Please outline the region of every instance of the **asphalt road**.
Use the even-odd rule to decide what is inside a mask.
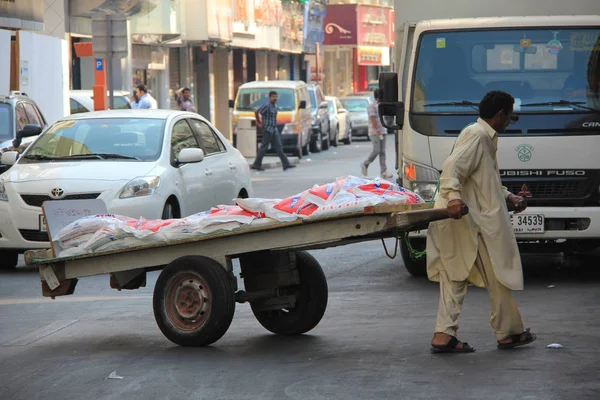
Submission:
[[[429,348],[438,300],[438,286],[426,280],[409,277],[398,260],[387,259],[378,241],[312,252],[327,274],[330,291],[328,309],[321,323],[311,333],[298,337],[278,337],[263,330],[246,305],[238,305],[231,328],[222,339],[209,348],[181,348],[169,342],[158,330],[152,313],[151,294],[158,272],[148,274],[148,287],[128,293],[110,290],[107,276],[80,279],[75,295],[51,300],[41,297],[38,274],[26,269],[0,273],[0,399],[212,399],[303,399],[312,400],[337,399],[600,399],[600,356],[598,349],[600,282],[597,256],[570,258],[532,255],[525,257],[526,291],[514,293],[526,323],[540,337],[532,346],[505,352],[497,350],[489,322],[489,306],[486,291],[470,287],[464,306],[460,336],[478,349],[476,353],[465,355],[431,355]],[[368,154],[369,144],[362,141],[303,159],[296,170],[274,170],[253,174],[257,197],[285,197],[346,174],[359,174],[359,162]],[[390,139],[388,165],[393,166],[393,147]],[[551,342],[565,346],[561,349],[546,349]],[[112,372],[123,379],[107,379]],[[375,164],[372,175],[380,172]]]

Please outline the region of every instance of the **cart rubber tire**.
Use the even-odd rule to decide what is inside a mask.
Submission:
[[[3,250],[0,253],[0,270],[12,270],[16,268],[18,264],[19,253],[15,251]]]
[[[265,328],[271,332],[279,335],[288,336],[303,334],[313,329],[321,320],[326,310],[328,298],[328,287],[325,275],[319,263],[313,256],[306,252],[302,251],[296,253],[296,264],[299,272],[300,284],[296,286],[297,301],[295,309],[271,311],[257,311],[252,308],[254,314],[259,323]]]
[[[209,345],[220,339],[227,331],[232,321],[235,309],[235,301],[234,292],[228,274],[220,264],[212,259],[200,256],[185,256],[172,261],[161,273],[155,285],[153,296],[153,308],[156,321],[161,331],[170,341],[181,346],[193,346],[200,347]]]
[[[416,260],[411,257],[407,245],[402,238],[400,241],[400,246],[402,257],[403,262],[406,269],[412,276],[419,277],[423,277],[427,275],[426,257]],[[409,239],[411,242],[411,246],[416,250],[420,251],[425,250],[426,243],[426,239]]]

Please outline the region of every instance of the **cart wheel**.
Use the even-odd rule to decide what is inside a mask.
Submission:
[[[326,278],[318,261],[310,254],[302,251],[296,253],[296,263],[299,273],[300,285],[280,289],[287,294],[295,293],[297,297],[295,308],[270,311],[257,311],[252,307],[254,315],[262,326],[273,333],[286,336],[303,334],[313,329],[320,321],[325,313],[328,297],[328,288]]]
[[[231,324],[235,308],[234,293],[227,272],[220,264],[209,258],[198,256],[186,256],[177,259],[170,263],[161,273],[156,283],[153,296],[153,308],[156,321],[163,334],[171,341],[182,346],[207,346],[219,340],[225,333]]]
[[[423,257],[417,260],[413,259],[410,255],[408,248],[404,240],[400,240],[400,242],[402,257],[403,262],[406,269],[412,276],[418,277],[422,277],[427,275],[426,261],[426,257]],[[421,251],[425,250],[426,244],[425,239],[409,239],[412,247],[414,250]]]

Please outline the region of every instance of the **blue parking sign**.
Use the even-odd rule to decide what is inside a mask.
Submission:
[[[103,66],[102,59],[96,59],[96,71],[101,71],[103,70]]]

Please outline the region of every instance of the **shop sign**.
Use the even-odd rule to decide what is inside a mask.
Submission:
[[[358,65],[367,66],[386,66],[390,65],[389,47],[377,47],[359,46],[357,50]]]
[[[392,8],[388,7],[377,7],[361,5],[357,9],[358,39],[358,45],[373,46],[384,46],[388,47],[394,45],[394,12]]]
[[[324,45],[357,45],[357,5],[353,4],[337,4],[335,5],[328,5],[324,21],[324,26],[325,34]]]

